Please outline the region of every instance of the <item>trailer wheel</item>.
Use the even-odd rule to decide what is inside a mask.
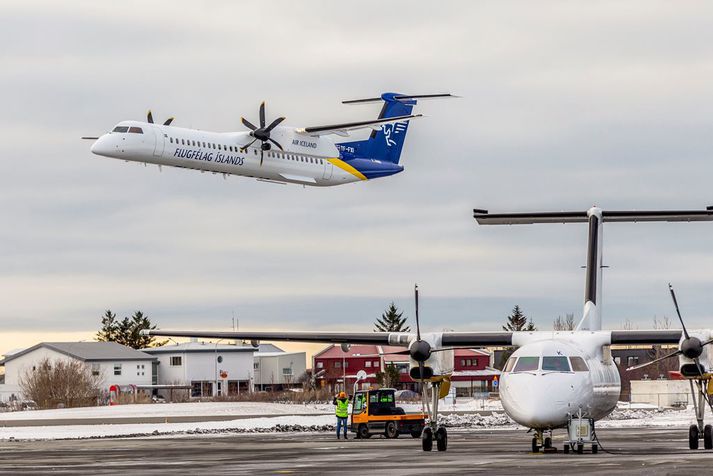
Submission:
[[[358,426],[357,430],[357,434],[359,438],[363,439],[367,439],[371,437],[371,435],[369,432],[368,426],[363,423]]]
[[[391,439],[399,437],[398,436],[398,429],[396,423],[393,421],[389,421],[386,425],[384,433],[386,437],[387,438]]]
[[[414,438],[418,438],[421,436],[422,430],[418,429],[420,430],[412,430],[410,433],[413,439]]]

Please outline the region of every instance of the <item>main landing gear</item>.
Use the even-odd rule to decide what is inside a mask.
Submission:
[[[689,448],[693,450],[698,449],[700,440],[702,437],[704,445],[704,449],[708,450],[713,449],[713,428],[710,424],[704,425],[705,406],[708,405],[713,411],[713,404],[710,393],[711,383],[710,379],[689,380],[697,424],[689,426]]]
[[[428,387],[432,402],[432,406],[427,405],[426,384],[424,381],[422,390],[424,405],[428,410],[428,422],[421,433],[422,445],[423,451],[432,451],[434,439],[435,439],[438,451],[447,451],[447,432],[446,428],[442,426],[438,426],[438,406],[440,390],[442,382],[431,382]]]

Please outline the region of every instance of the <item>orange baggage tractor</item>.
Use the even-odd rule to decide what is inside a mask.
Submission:
[[[358,390],[354,396],[353,401],[350,430],[356,434],[358,438],[368,438],[376,434],[381,434],[388,438],[397,438],[401,433],[409,434],[414,438],[420,437],[425,424],[426,415],[421,412],[415,413],[406,413],[401,407],[397,407],[395,401],[395,389],[381,389]]]

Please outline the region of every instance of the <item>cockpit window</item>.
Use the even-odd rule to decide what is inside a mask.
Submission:
[[[519,357],[515,366],[514,372],[533,371],[538,370],[539,364],[539,357]]]
[[[589,370],[583,358],[575,356],[571,357],[570,358],[571,362],[573,371],[578,372],[583,371],[587,371]]]
[[[514,366],[517,359],[516,357],[510,357],[508,360],[504,369],[504,372],[511,372]]]
[[[567,357],[563,356],[544,356],[542,363],[542,370],[545,371],[566,372],[570,372],[570,366]]]
[[[118,126],[114,128],[112,132],[121,133],[125,133],[128,131],[129,127],[125,126]]]
[[[143,134],[143,130],[141,128],[137,127],[130,127],[128,131],[130,133],[132,133]]]

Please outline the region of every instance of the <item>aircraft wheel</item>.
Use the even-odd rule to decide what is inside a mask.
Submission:
[[[386,425],[384,432],[385,436],[390,439],[397,438],[398,436],[398,431],[396,423],[393,421],[389,421]]]
[[[707,449],[713,449],[713,426],[709,425],[704,426],[704,448]]]
[[[432,451],[433,441],[433,433],[431,428],[425,427],[421,435],[423,451]]]
[[[539,452],[540,448],[539,444],[538,446],[538,441],[536,437],[533,437],[532,440],[531,446],[533,454]]]
[[[447,431],[445,427],[439,427],[436,432],[436,439],[437,447],[438,451],[447,451]]]
[[[698,449],[699,445],[699,433],[698,426],[696,425],[691,425],[689,428],[689,448],[692,450]]]
[[[544,448],[547,449],[551,448],[552,446],[552,441],[550,437],[546,437],[544,440]]]
[[[357,437],[361,439],[366,439],[370,438],[371,434],[369,433],[368,426],[363,423],[358,426],[357,431]]]
[[[592,444],[592,454],[597,454],[598,452],[598,445],[596,444]]]
[[[565,444],[564,447],[564,453],[567,454],[570,452],[570,446],[569,444]]]
[[[584,444],[581,444],[581,443],[577,445],[577,453],[579,454],[583,454],[584,446]]]

